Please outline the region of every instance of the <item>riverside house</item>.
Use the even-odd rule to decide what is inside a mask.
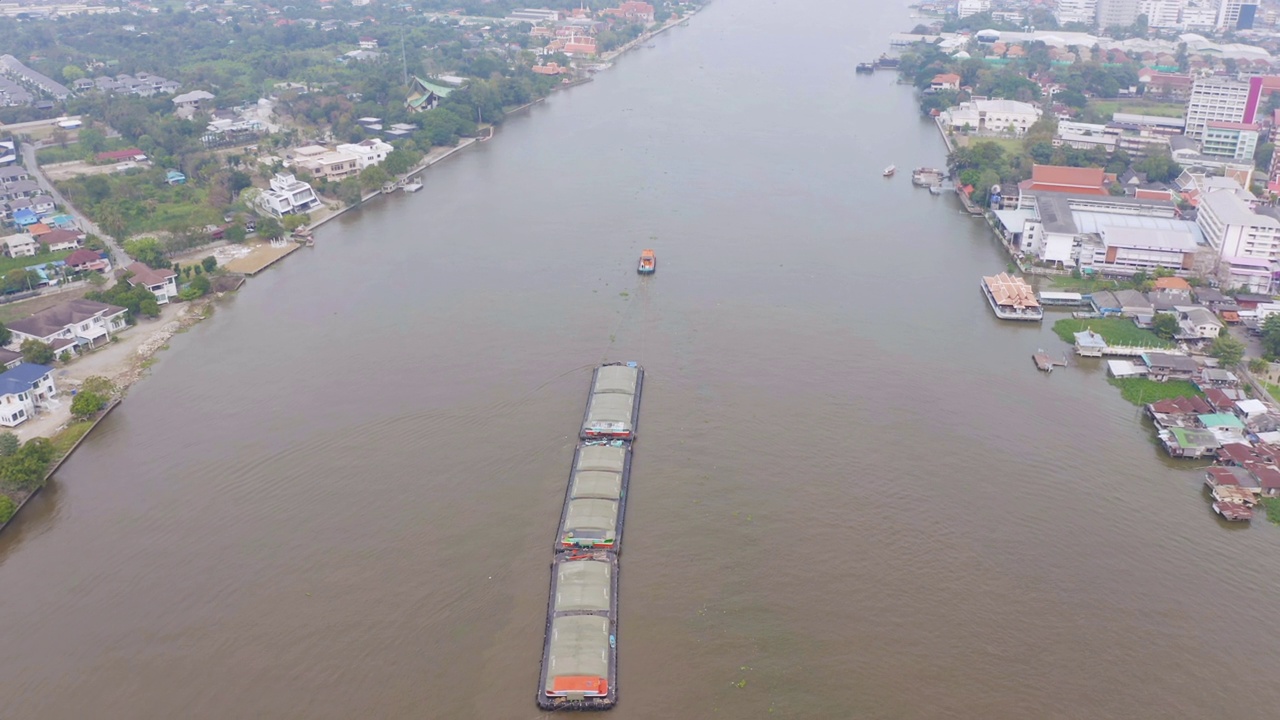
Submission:
[[[37,340],[50,345],[57,352],[70,348],[88,347],[93,348],[109,341],[111,336],[126,327],[126,308],[84,299],[74,299],[9,323],[8,327],[12,334],[10,345],[16,349],[26,340]]]
[[[52,376],[53,367],[27,363],[22,363],[0,375],[0,426],[13,427],[20,424],[33,416],[56,396],[56,390]]]
[[[155,296],[158,304],[162,305],[167,303],[179,293],[176,282],[176,272],[170,269],[156,270],[140,262],[134,262],[126,268],[132,275],[128,276],[128,281],[131,286],[145,285]]]

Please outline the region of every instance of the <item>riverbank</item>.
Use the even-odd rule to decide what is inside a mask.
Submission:
[[[132,385],[140,380],[173,335],[208,317],[216,299],[225,292],[190,302],[163,305],[160,318],[142,321],[122,333],[110,344],[92,351],[55,370],[58,397],[48,404],[42,413],[15,428],[14,434],[22,441],[49,437],[56,445],[67,444],[65,450],[60,449],[44,477],[48,479],[107,414],[116,407]],[[174,259],[184,265],[190,265],[209,255],[216,257],[220,266],[242,278],[261,272],[301,247],[296,242],[235,245],[221,240],[186,252]],[[463,139],[454,146],[432,148],[418,163],[386,188],[366,193],[357,204],[341,208],[329,203],[316,212],[304,230],[312,232],[352,209],[364,206],[379,196],[397,190],[436,164],[476,144],[495,137],[495,124],[480,126],[481,136]],[[90,377],[104,377],[118,389],[116,398],[92,421],[74,421],[70,412],[72,394]],[[673,18],[655,30],[646,32],[615,50],[602,55],[600,61],[607,63],[643,45],[654,37],[688,21],[696,12],[679,18]],[[34,490],[5,492],[16,503],[16,510],[0,527],[4,527],[43,486],[43,480]],[[556,86],[551,93],[593,81],[589,75]],[[545,96],[506,111],[509,116],[546,101]],[[28,314],[32,311],[25,307],[20,312]],[[71,212],[76,212],[72,205],[65,203]]]

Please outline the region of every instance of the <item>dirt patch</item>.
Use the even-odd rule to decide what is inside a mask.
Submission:
[[[60,182],[77,176],[107,174],[123,171],[135,167],[149,168],[151,163],[138,163],[134,162],[105,165],[95,165],[81,161],[73,161],[41,166],[41,170],[51,182]]]
[[[213,253],[220,265],[230,272],[251,275],[255,274],[300,248],[301,246],[295,242],[287,241],[278,244],[256,243],[241,246],[233,245],[216,249]]]
[[[92,288],[86,285],[83,285],[45,294],[26,300],[0,305],[0,323],[8,324],[14,321],[28,317],[37,312],[60,304],[70,300],[82,298]]]

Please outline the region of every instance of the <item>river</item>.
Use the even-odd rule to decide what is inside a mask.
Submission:
[[[599,77],[509,121],[495,138],[427,171],[422,193],[385,198],[324,227],[311,248],[256,278],[208,320],[174,339],[153,369],[0,540],[0,698],[12,718],[533,718],[548,580],[547,564],[591,367],[602,360],[637,360],[648,368],[622,565],[619,718],[1266,718],[1274,713],[1280,647],[1271,635],[1280,565],[1275,526],[1227,527],[1212,515],[1193,465],[1171,464],[1095,363],[1039,374],[1028,356],[1039,347],[1065,350],[1048,329],[995,321],[977,283],[1006,264],[985,225],[881,168],[941,164],[943,143],[890,73],[856,77],[852,67],[883,52],[887,33],[911,27],[908,11],[868,0],[717,0],[687,26],[673,29]],[[633,266],[642,247],[658,250],[657,276],[640,280]]]

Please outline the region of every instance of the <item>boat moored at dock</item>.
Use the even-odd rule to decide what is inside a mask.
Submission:
[[[403,186],[402,191],[406,193],[415,193],[419,191],[423,188],[423,183],[420,181],[413,181]]]
[[[579,437],[583,440],[605,438],[632,439],[635,435],[638,418],[640,396],[643,383],[643,370],[635,363],[617,363],[598,367],[595,372]]]
[[[913,184],[919,187],[933,187],[941,184],[946,177],[946,172],[940,169],[920,167],[913,170],[912,175],[912,180]]]
[[[858,63],[856,67],[856,73],[863,74],[871,74],[875,72],[875,64],[864,62],[862,63]]]
[[[601,550],[555,555],[551,568],[552,579],[546,623],[546,631],[538,705],[545,710],[604,710],[613,707],[617,699],[617,612],[618,565],[616,556]]]
[[[1032,287],[1020,278],[1001,273],[995,276],[985,276],[980,284],[982,291],[993,311],[998,318],[1006,320],[1039,321],[1043,320],[1043,311]]]

